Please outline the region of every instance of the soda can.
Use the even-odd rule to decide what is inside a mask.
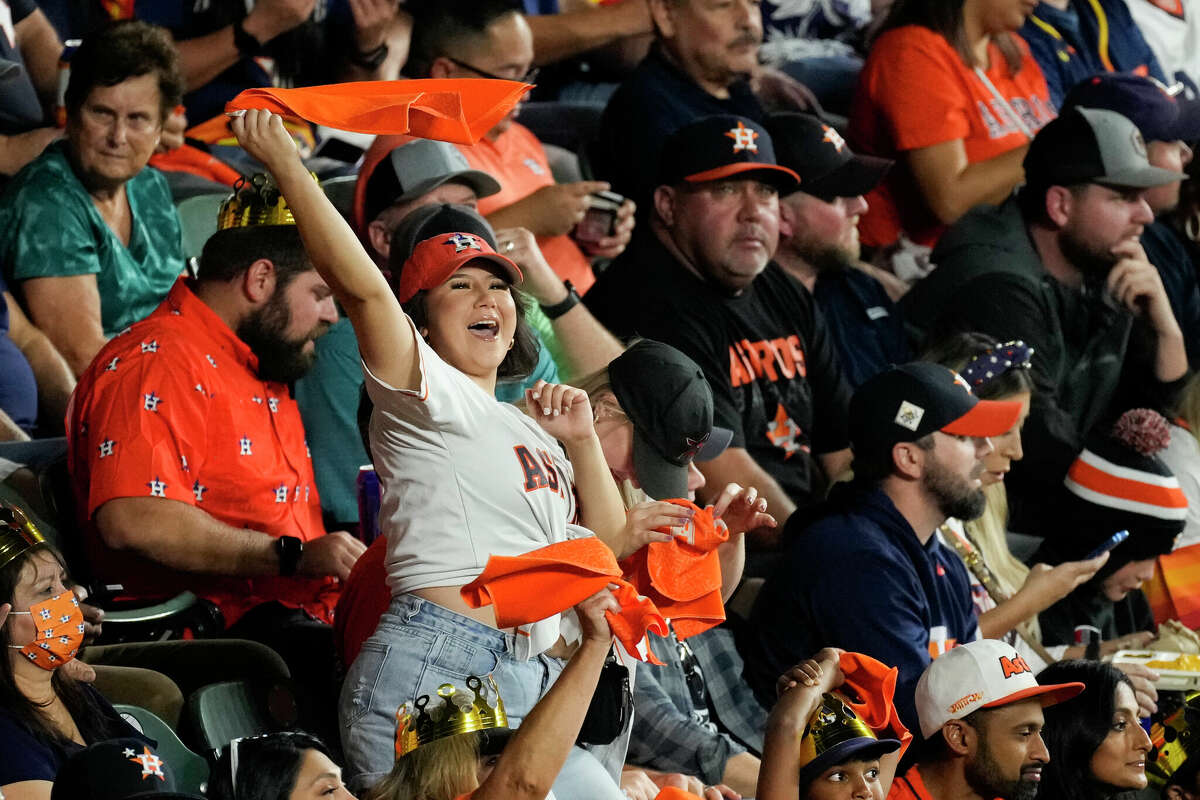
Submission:
[[[70,77],[70,60],[81,44],[81,39],[70,39],[65,42],[58,63],[57,88],[56,94],[55,119],[56,127],[65,128],[67,111],[65,97]]]
[[[371,464],[360,466],[357,478],[357,495],[359,515],[359,538],[368,546],[380,535],[379,516],[381,491],[378,476]]]

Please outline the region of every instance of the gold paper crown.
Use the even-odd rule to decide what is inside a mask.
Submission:
[[[0,503],[0,568],[5,566],[36,544],[45,543],[46,539],[37,528],[19,508],[7,503]]]
[[[801,740],[800,760],[799,766],[803,767],[831,748],[846,741],[863,738],[878,739],[871,729],[850,707],[843,696],[837,693],[827,692],[822,695],[822,704],[814,713],[810,719]]]
[[[490,675],[485,678],[491,694],[495,699],[494,705],[488,702],[484,680],[470,675],[466,681],[467,688],[473,694],[458,691],[452,684],[442,684],[436,692],[442,702],[432,709],[428,708],[432,698],[428,695],[419,696],[414,703],[404,703],[397,712],[396,757],[401,757],[429,743],[449,736],[491,729],[508,728],[507,715],[495,681]]]
[[[1150,737],[1154,747],[1146,762],[1146,772],[1151,784],[1159,788],[1166,786],[1171,778],[1190,756],[1200,757],[1200,691],[1187,695],[1183,705],[1160,722],[1154,722],[1151,727]]]
[[[217,229],[222,230],[231,228],[276,225],[294,225],[295,221],[291,211],[273,179],[265,173],[257,173],[248,180],[242,176],[234,185],[234,193],[222,203],[218,214]],[[319,182],[315,174],[310,172],[313,180]]]

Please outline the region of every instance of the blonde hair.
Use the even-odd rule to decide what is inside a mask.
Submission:
[[[451,736],[426,744],[396,760],[390,773],[363,795],[363,800],[454,800],[479,788],[478,769],[479,750],[477,734],[471,733]]]
[[[1007,597],[1012,597],[1024,584],[1030,572],[1029,568],[1012,554],[1007,543],[1007,525],[1009,514],[1006,490],[1003,483],[995,483],[984,488],[987,503],[983,514],[975,520],[964,523],[964,529],[971,544],[978,550],[983,562]],[[1036,615],[1023,623],[1023,633],[1040,643],[1041,635],[1038,619]],[[998,604],[1002,598],[993,598]]]

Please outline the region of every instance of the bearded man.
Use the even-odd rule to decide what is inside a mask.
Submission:
[[[1130,407],[1172,408],[1188,369],[1184,340],[1158,270],[1148,260],[1139,239],[1154,217],[1148,199],[1153,189],[1179,182],[1185,175],[1150,164],[1143,136],[1129,119],[1113,111],[1078,107],[1067,111],[1037,133],[1025,159],[1026,184],[1017,195],[998,207],[982,206],[972,210],[945,233],[932,257],[939,267],[906,295],[901,304],[908,325],[923,329],[934,341],[952,331],[979,331],[999,342],[1021,339],[1035,349],[1031,372],[1035,388],[1029,417],[1023,432],[1024,457],[1006,478],[1014,531],[1052,538],[1063,523],[1058,496],[1064,477],[1090,431],[1110,424]]]
[[[260,175],[222,206],[218,232],[205,244],[196,279],[180,278],[155,311],[108,342],[81,377],[68,414],[69,462],[91,568],[105,584],[122,583],[122,596],[153,600],[189,589],[220,611],[229,636],[260,641],[279,651],[299,682],[331,692],[333,651],[331,622],[341,585],[365,546],[343,531],[325,532],[302,421],[288,386],[312,366],[315,340],[338,318],[330,290],[310,264],[288,209]]]
[[[1021,410],[1020,403],[978,400],[960,375],[938,364],[916,362],[887,370],[859,386],[849,405],[849,422],[855,480],[836,485],[810,525],[794,514],[782,536],[786,546],[774,573],[768,577],[753,607],[745,657],[747,679],[762,702],[770,702],[777,677],[808,654],[828,646],[865,653],[900,671],[894,700],[902,721],[911,729],[917,725],[914,691],[917,680],[930,661],[956,645],[977,639],[978,631],[967,572],[955,553],[940,543],[934,532],[949,516],[968,521],[981,515],[986,503],[981,487],[982,459],[993,449],[989,439],[1013,427]]]

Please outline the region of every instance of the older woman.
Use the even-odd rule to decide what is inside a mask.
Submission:
[[[73,592],[61,557],[19,513],[3,506],[0,515],[0,635],[7,653],[0,659],[0,795],[9,800],[49,800],[56,772],[68,756],[93,742],[120,737],[142,737],[122,720],[99,692],[66,676],[59,668],[73,659],[83,637],[83,616]]]
[[[108,338],[154,310],[183,270],[179,221],[164,177],[146,165],[162,138],[164,122],[179,102],[182,86],[177,54],[166,32],[140,22],[118,22],[87,38],[73,56],[71,76],[66,92],[67,122],[66,139],[51,145],[12,180],[0,198],[0,270],[18,287],[35,325],[42,329],[79,375]]]

